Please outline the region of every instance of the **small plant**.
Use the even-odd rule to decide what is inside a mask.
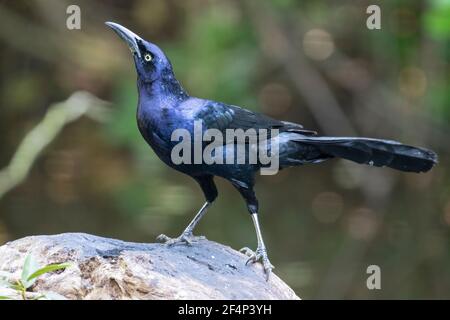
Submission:
[[[39,276],[51,272],[64,269],[71,265],[67,263],[55,264],[50,264],[43,267],[40,267],[36,261],[31,255],[28,254],[24,262],[20,279],[11,280],[8,273],[0,273],[0,289],[12,289],[24,300],[40,300],[38,299],[57,300],[66,299],[65,297],[54,292],[36,293],[33,295],[28,291],[35,282]],[[15,295],[0,295],[0,300],[16,299]]]

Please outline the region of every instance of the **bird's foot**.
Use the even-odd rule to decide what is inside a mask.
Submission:
[[[258,247],[255,252],[247,247],[245,247],[239,250],[239,251],[243,253],[248,256],[249,256],[249,258],[246,263],[247,266],[251,261],[251,263],[255,263],[259,261],[263,265],[264,271],[266,275],[266,280],[268,281],[270,277],[271,272],[274,267],[270,262],[267,255],[267,250],[264,248]]]
[[[201,240],[205,240],[207,238],[204,236],[195,236],[191,233],[182,233],[179,237],[175,238],[171,238],[163,234],[159,235],[157,238],[157,240],[164,243],[170,247],[176,245],[180,244],[191,245],[195,242],[197,242]]]

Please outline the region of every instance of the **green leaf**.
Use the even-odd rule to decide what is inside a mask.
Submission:
[[[35,278],[30,280],[29,282],[28,278],[35,272],[39,269],[39,266],[36,261],[29,253],[25,259],[21,276],[21,280],[23,285],[26,289],[32,286],[34,283],[36,279]]]
[[[12,284],[11,283],[10,288],[15,290],[17,291],[21,291],[25,289],[21,282],[16,283],[18,284]]]
[[[50,264],[46,266],[35,271],[35,272],[28,276],[27,281],[35,280],[38,277],[46,273],[62,269],[64,269],[70,266],[70,264],[68,263],[63,263],[61,264]]]
[[[13,298],[6,296],[0,296],[0,300],[12,300]]]

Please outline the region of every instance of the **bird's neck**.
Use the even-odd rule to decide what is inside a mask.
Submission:
[[[178,100],[183,100],[189,97],[188,95],[179,82],[175,77],[171,70],[160,74],[155,80],[151,81],[146,81],[139,77],[138,78],[138,89],[140,96],[144,95],[148,98],[175,98]]]

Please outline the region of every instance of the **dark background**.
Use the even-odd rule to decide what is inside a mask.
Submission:
[[[435,150],[440,156],[440,164],[427,174],[409,174],[336,160],[283,171],[276,176],[259,176],[256,190],[260,200],[262,230],[275,271],[303,298],[450,298],[450,178],[449,174],[450,72],[450,1],[380,1],[382,30],[368,30],[366,8],[377,1],[205,1],[145,0],[123,1],[4,1],[0,3],[0,168],[6,166],[23,138],[43,117],[51,104],[64,100],[76,91],[85,90],[112,103],[110,121],[98,122],[83,118],[67,126],[37,160],[25,182],[0,198],[0,243],[29,235],[79,231],[131,241],[152,242],[158,234],[178,235],[204,201],[202,194],[193,180],[169,169],[159,161],[140,136],[135,123],[136,93],[136,76],[129,51],[121,40],[102,23],[109,20],[123,24],[143,37],[160,45],[172,61],[178,78],[191,94],[246,107],[281,119],[302,123],[305,127],[330,135],[354,135],[394,139]],[[257,247],[253,226],[242,199],[229,184],[217,178],[220,196],[196,232],[237,249],[244,246]],[[366,286],[366,267],[372,264],[381,266],[382,289],[369,291]],[[67,30],[66,9],[70,3],[81,6],[81,30]]]

